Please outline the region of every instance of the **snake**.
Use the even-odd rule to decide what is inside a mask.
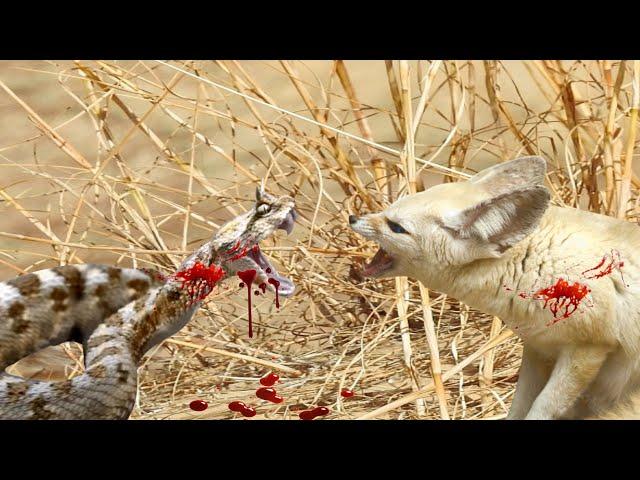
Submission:
[[[256,200],[251,209],[227,222],[207,241],[186,258],[172,274],[165,275],[157,270],[118,267],[95,264],[68,264],[21,275],[0,284],[0,419],[67,420],[90,419],[128,419],[135,405],[138,389],[138,368],[145,353],[186,326],[214,287],[238,274],[249,272],[252,283],[274,290],[281,296],[288,297],[296,291],[293,282],[279,273],[260,249],[259,243],[281,229],[291,234],[297,216],[294,200],[289,196],[273,196],[261,186],[256,189]],[[83,347],[84,372],[63,382],[28,379],[6,373],[6,369],[19,360],[44,348],[69,341],[79,342]]]

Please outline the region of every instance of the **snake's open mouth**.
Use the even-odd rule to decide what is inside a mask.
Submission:
[[[281,275],[269,261],[257,245],[251,249],[248,255],[253,261],[262,271],[265,276],[275,280],[279,282],[278,287],[278,291],[280,295],[287,297],[292,295],[296,287],[290,279]],[[272,285],[274,283],[268,282]]]
[[[286,297],[290,296],[294,293],[295,287],[294,283],[288,278],[280,274],[260,249],[259,245],[255,244],[252,248],[248,249],[246,253],[247,258],[251,260],[256,271],[255,279],[252,283],[260,284],[265,283],[268,289],[277,290],[279,295]],[[289,210],[284,219],[275,229],[281,229],[290,234],[293,230],[297,216],[294,208]]]

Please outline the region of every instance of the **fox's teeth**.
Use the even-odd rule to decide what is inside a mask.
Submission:
[[[366,264],[364,269],[362,273],[366,276],[376,276],[383,272],[392,268],[393,264],[393,257],[384,250],[380,248],[368,264]]]

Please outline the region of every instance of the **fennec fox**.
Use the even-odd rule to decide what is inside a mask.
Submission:
[[[581,210],[551,206],[549,193],[544,184],[547,163],[540,157],[524,157],[486,169],[465,182],[442,184],[399,200],[380,213],[349,217],[350,226],[365,238],[376,241],[381,247],[364,271],[365,275],[378,278],[406,276],[419,280],[427,287],[447,294],[479,310],[499,317],[523,339],[524,353],[514,398],[507,419],[530,419],[587,418],[600,415],[619,418],[630,413],[611,414],[629,403],[640,379],[640,228],[634,224]]]

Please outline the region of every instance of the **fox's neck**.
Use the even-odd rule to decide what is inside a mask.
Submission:
[[[545,251],[554,240],[549,227],[554,212],[550,211],[544,216],[537,229],[530,235],[508,250],[500,258],[483,259],[461,267],[454,267],[440,273],[437,279],[431,278],[432,288],[447,294],[476,309],[505,319],[511,317],[513,304],[512,299],[521,293],[530,291],[539,280],[546,258],[541,252]],[[422,281],[428,286],[428,282]]]

